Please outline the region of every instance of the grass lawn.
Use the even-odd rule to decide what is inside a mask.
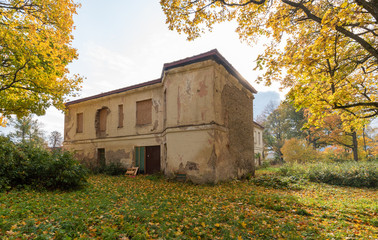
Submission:
[[[173,182],[169,182],[156,176],[114,177],[97,175],[90,177],[88,186],[84,189],[72,192],[38,192],[31,190],[13,190],[7,193],[0,193],[0,239],[7,239],[97,239],[156,239],[160,238],[173,239],[372,239],[378,239],[378,191],[373,189],[363,189],[331,186],[323,184],[306,183],[301,190],[276,189],[269,187],[258,186],[249,181],[236,181],[213,186],[204,186]]]

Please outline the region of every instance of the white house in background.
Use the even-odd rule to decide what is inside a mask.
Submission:
[[[263,134],[264,128],[263,126],[254,121],[253,123],[254,125],[254,145],[255,161],[255,165],[260,166],[263,160],[264,158],[265,160],[264,149]]]

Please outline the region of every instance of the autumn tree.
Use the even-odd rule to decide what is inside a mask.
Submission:
[[[54,106],[59,109],[64,109],[64,101],[78,89],[82,80],[80,76],[70,75],[67,67],[78,55],[75,49],[71,46],[73,25],[73,16],[76,12],[78,5],[71,0],[27,0],[23,1],[15,0],[0,0],[0,98],[0,125],[4,125],[8,116],[14,114],[20,117],[33,113],[43,115],[49,106]]]
[[[311,162],[317,160],[317,155],[318,155],[315,149],[311,148],[308,144],[305,139],[292,138],[290,139],[285,141],[285,142],[281,149],[285,162],[292,163],[306,163]]]
[[[354,160],[357,161],[359,160],[358,147],[358,136],[357,131],[347,131],[342,128],[342,118],[338,115],[329,115],[324,119],[324,123],[321,128],[311,128],[310,131],[312,136],[317,138],[319,141],[324,143],[328,145],[336,145],[341,146],[352,151]]]
[[[311,115],[308,124],[321,126],[327,113],[338,114],[343,121],[345,130],[360,129],[371,118],[378,116],[378,89],[377,85],[378,55],[378,0],[336,0],[332,1],[324,0],[257,0],[161,0],[161,5],[166,16],[169,28],[188,35],[189,40],[197,38],[207,29],[211,30],[214,24],[226,21],[236,21],[238,25],[236,29],[242,39],[253,45],[259,36],[264,36],[271,40],[266,46],[265,53],[259,56],[257,60],[257,68],[264,69],[265,73],[258,79],[268,85],[275,81],[280,82],[282,86],[290,88],[289,96],[297,108],[307,108]]]
[[[57,131],[54,131],[50,133],[49,138],[49,142],[51,147],[53,148],[60,147],[62,145],[63,139],[62,135],[61,133]]]
[[[264,123],[264,141],[269,150],[272,150],[280,161],[283,161],[281,148],[282,148],[286,140],[293,138],[305,138],[303,130],[301,130],[305,121],[304,114],[302,110],[296,111],[294,107],[288,102],[283,102],[269,115]]]

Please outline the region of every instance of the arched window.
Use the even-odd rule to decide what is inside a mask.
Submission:
[[[105,107],[104,107],[98,110],[97,109],[95,121],[96,135],[98,137],[104,137],[106,136],[107,120],[107,116],[110,111],[109,108]]]

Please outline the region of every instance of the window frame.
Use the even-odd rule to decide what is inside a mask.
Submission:
[[[151,99],[147,99],[139,101],[136,102],[136,126],[140,126],[152,124],[152,99],[150,98]]]
[[[83,125],[84,127],[83,121],[84,117],[83,116],[83,112],[79,113],[77,113],[76,116],[76,133],[83,133]]]

